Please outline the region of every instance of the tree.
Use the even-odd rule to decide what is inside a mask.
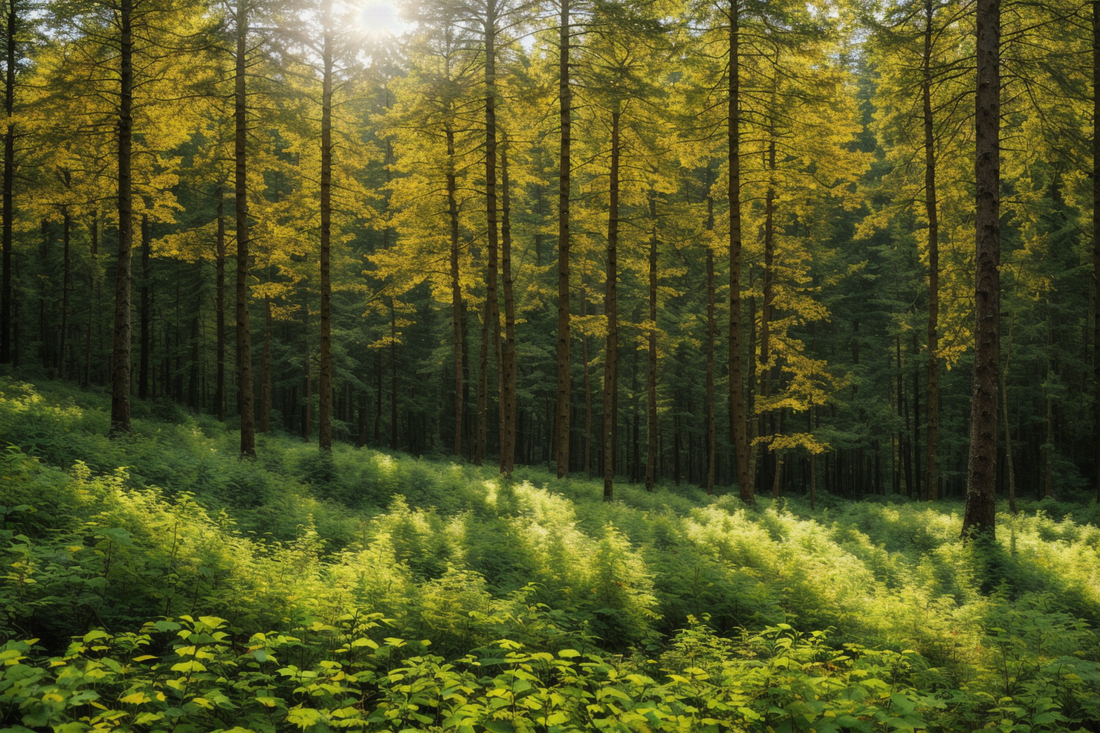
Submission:
[[[996,440],[998,418],[997,405],[999,361],[1000,279],[1000,69],[1000,0],[977,0],[977,33],[976,48],[977,82],[975,104],[976,258],[975,307],[975,347],[966,504],[962,528],[963,537],[980,534],[993,538],[995,531]]]

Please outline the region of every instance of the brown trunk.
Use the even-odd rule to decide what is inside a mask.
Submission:
[[[647,491],[653,491],[655,482],[657,451],[657,391],[656,387],[657,357],[657,248],[658,241],[657,230],[656,195],[651,189],[649,197],[649,205],[652,230],[650,240],[648,267],[648,286],[649,324],[647,350],[647,450],[645,483]]]
[[[191,325],[189,337],[189,345],[190,349],[188,370],[187,403],[190,410],[197,412],[201,409],[200,390],[200,360],[201,356],[200,341],[200,317],[202,304],[203,264],[200,260],[195,263],[195,276],[192,294],[196,297],[193,302],[194,308],[191,318]]]
[[[367,392],[364,388],[360,393],[359,397],[358,420],[358,424],[357,447],[361,448],[366,446],[367,442],[367,422],[368,400]]]
[[[90,385],[92,377],[92,364],[93,324],[98,320],[99,312],[99,292],[98,285],[99,273],[98,250],[98,212],[93,209],[90,227],[90,246],[91,262],[88,286],[89,304],[86,328],[85,347],[84,380],[85,385]]]
[[[1093,249],[1092,253],[1093,267],[1094,311],[1093,365],[1094,397],[1093,401],[1094,419],[1094,453],[1096,493],[1096,502],[1100,505],[1100,0],[1093,0],[1092,36],[1093,124],[1093,208],[1092,212],[1093,234]]]
[[[589,362],[589,355],[587,334],[582,332],[581,337],[583,371],[584,375],[585,399],[584,460],[583,469],[586,477],[591,479],[591,465],[590,460],[591,456],[592,420],[593,415],[592,404],[591,373]],[[587,315],[587,297],[586,284],[582,275],[581,301],[580,305],[582,318]]]
[[[559,169],[558,296],[557,363],[557,388],[555,449],[557,478],[564,478],[569,470],[570,416],[570,333],[569,266],[570,240],[569,227],[571,116],[571,92],[569,80],[570,35],[570,0],[560,0],[559,55],[560,146]]]
[[[331,194],[332,160],[331,119],[333,88],[333,60],[332,56],[333,36],[332,0],[324,0],[322,7],[323,36],[322,59],[321,159],[320,180],[320,320],[319,385],[319,450],[329,452],[332,447],[332,430],[333,370],[331,320],[331,275],[330,271],[331,245]]]
[[[453,129],[448,125],[446,129],[446,137],[448,161],[446,180],[449,219],[450,249],[449,268],[452,306],[453,358],[455,373],[455,392],[454,396],[455,418],[455,432],[453,454],[457,457],[462,456],[462,448],[464,408],[463,399],[465,387],[464,382],[462,313],[463,307],[460,280],[459,258],[460,254],[459,227],[459,219],[457,203],[457,185],[455,169],[455,138]]]
[[[239,400],[241,424],[240,441],[240,458],[255,458],[254,396],[249,313],[250,286],[249,281],[249,237],[246,146],[247,138],[247,107],[246,86],[249,0],[238,0],[236,12],[235,109],[235,206],[237,249],[236,294],[236,336]]]
[[[4,163],[2,199],[2,272],[0,276],[0,363],[12,363],[12,326],[13,320],[12,303],[12,268],[13,220],[14,216],[13,197],[15,158],[15,124],[13,120],[16,67],[18,20],[18,0],[8,0],[5,17],[6,58],[5,81],[5,112],[7,119],[4,137]],[[123,30],[123,48],[128,66],[132,49],[129,43],[129,15],[131,4],[128,0],[123,6],[125,26]],[[132,76],[123,76],[123,84],[132,83]],[[128,95],[129,89],[123,88],[122,93]],[[120,124],[120,140],[124,132]],[[126,116],[130,112],[127,105]],[[124,133],[129,135],[129,127]],[[128,68],[124,73],[131,74]]]
[[[603,454],[604,502],[613,501],[615,433],[617,392],[617,361],[618,339],[617,304],[617,258],[619,203],[620,112],[614,111],[612,115],[607,254],[606,290],[605,295],[605,313],[607,320],[607,332],[605,352],[602,445]]]
[[[1044,497],[1053,498],[1053,472],[1054,440],[1053,399],[1048,386],[1045,397],[1046,439],[1043,448],[1045,468],[1044,485]],[[1046,384],[1050,385],[1054,376],[1052,368],[1051,350],[1053,343],[1053,336],[1050,318],[1048,314],[1045,356],[1046,360]]]
[[[312,378],[311,355],[309,340],[310,333],[308,285],[303,284],[301,309],[302,309],[304,375],[303,388],[303,400],[301,414],[301,434],[303,441],[308,442],[312,435]]]
[[[141,284],[139,297],[141,319],[139,341],[140,354],[139,363],[138,397],[143,400],[149,398],[150,365],[152,346],[152,331],[151,327],[152,311],[150,244],[151,237],[148,217],[143,215],[141,219]]]
[[[714,353],[716,336],[715,304],[714,255],[708,240],[706,253],[707,327],[706,386],[707,422],[707,448],[708,462],[706,488],[708,494],[714,494],[716,466],[716,423],[714,385],[715,375]],[[714,224],[713,201],[708,192],[707,204],[708,210],[707,231],[712,233]]]
[[[71,218],[66,207],[63,211],[63,272],[61,317],[59,341],[58,368],[59,379],[64,379],[66,375],[67,340],[69,307],[69,298],[71,269],[70,252]]]
[[[271,328],[272,314],[270,297],[265,297],[264,308],[264,327],[261,372],[261,396],[259,433],[270,433],[270,419],[272,403],[272,373],[271,350]]]
[[[474,462],[476,466],[481,466],[483,462],[487,438],[488,386],[488,364],[489,344],[492,334],[490,327],[490,318],[491,306],[487,297],[484,305],[481,324],[481,336],[479,356],[477,392],[477,412],[476,435]]]
[[[977,193],[975,222],[976,227],[975,348],[966,506],[962,531],[964,539],[972,533],[988,534],[992,540],[995,530],[996,438],[997,428],[997,378],[999,370],[1000,264],[999,191],[1000,176],[999,159],[1000,87],[999,53],[1000,33],[1000,0],[977,0],[977,34],[976,53],[977,75],[975,132],[976,140],[975,176]]]
[[[216,378],[215,391],[216,413],[219,421],[224,422],[226,418],[226,384],[225,361],[226,342],[225,335],[225,267],[226,257],[225,224],[223,216],[223,198],[220,184],[216,190],[217,204],[216,267]]]
[[[1008,408],[1007,383],[1012,343],[1012,330],[1010,327],[1010,333],[1006,351],[1005,362],[1000,381],[1002,409],[1004,425],[1006,470],[1007,474],[1009,498],[1009,507],[1012,514],[1017,514],[1016,495],[1016,489],[1012,451],[1012,441]]]
[[[390,297],[390,325],[391,329],[390,350],[390,411],[391,415],[390,450],[397,450],[398,434],[398,406],[397,383],[396,342],[397,337],[396,320],[396,310],[394,300]]]
[[[515,337],[515,302],[511,258],[512,242],[510,220],[510,199],[507,148],[506,143],[501,152],[502,194],[502,236],[501,265],[505,307],[505,333],[502,345],[500,420],[501,425],[500,470],[506,476],[511,476],[514,466],[516,443],[516,375],[517,371]]]
[[[929,295],[929,310],[927,328],[928,349],[927,394],[926,402],[927,422],[926,493],[929,501],[939,500],[937,466],[939,407],[938,354],[938,312],[939,308],[938,285],[939,272],[938,231],[938,214],[931,92],[932,81],[930,68],[933,42],[933,5],[931,0],[925,0],[925,23],[922,92],[925,162],[925,208],[928,221]]]
[[[130,433],[131,328],[131,269],[132,231],[132,160],[133,48],[132,23],[133,0],[121,0],[119,17],[120,29],[120,82],[118,143],[118,258],[116,274],[115,308],[111,367],[112,375],[112,405],[109,435],[113,437]],[[9,140],[12,133],[9,125]],[[5,200],[5,209],[10,205]]]
[[[741,181],[740,168],[740,99],[739,66],[740,55],[739,0],[731,0],[729,7],[729,57],[727,133],[728,145],[729,253],[730,267],[729,357],[728,361],[731,432],[740,496],[743,503],[754,504],[755,500],[750,467],[748,437],[743,388],[740,287],[742,263],[740,192]]]
[[[920,435],[920,384],[919,367],[915,364],[912,374],[913,431],[912,439],[914,460],[916,467],[914,474],[914,489],[916,495],[927,499],[927,495],[922,493],[922,473],[920,469],[921,446]],[[914,355],[918,354],[920,349],[918,331],[912,330],[912,351]]]
[[[763,394],[766,399],[771,397],[775,369],[771,365],[770,335],[774,297],[775,269],[774,263],[775,253],[774,221],[775,203],[775,184],[774,175],[776,159],[775,131],[773,126],[769,133],[768,158],[769,179],[765,199],[764,264],[760,324],[760,361],[759,370],[763,384]],[[771,463],[773,480],[771,490],[774,499],[779,497],[779,456],[775,452],[768,454],[770,442],[774,438],[775,413],[766,407],[760,410],[759,425],[760,435],[766,439],[761,445],[761,460],[764,476],[767,477],[767,466]],[[773,91],[773,106],[775,101]]]

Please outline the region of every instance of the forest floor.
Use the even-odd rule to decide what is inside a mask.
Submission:
[[[853,502],[825,496],[813,512],[801,498],[761,499],[755,508],[684,485],[620,486],[614,503],[603,503],[599,483],[581,478],[558,480],[541,468],[519,467],[510,481],[485,468],[338,444],[329,459],[294,436],[260,435],[256,462],[237,461],[237,435],[210,417],[192,415],[169,403],[136,403],[133,437],[107,441],[109,399],[60,383],[27,384],[7,379],[0,385],[0,580],[0,728],[15,730],[452,730],[463,731],[676,730],[1100,730],[1100,514],[1095,507],[1046,501],[999,514],[996,543],[961,543],[961,504],[914,504],[892,496]]]

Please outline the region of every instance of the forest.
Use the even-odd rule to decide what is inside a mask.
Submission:
[[[1100,216],[1100,3],[1071,0],[556,0],[366,0],[3,0],[4,108],[0,221],[0,728],[17,731],[584,731],[1100,731]]]

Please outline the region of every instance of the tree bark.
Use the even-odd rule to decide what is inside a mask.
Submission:
[[[591,372],[589,361],[589,355],[587,334],[582,332],[581,337],[582,357],[585,398],[584,461],[583,470],[587,478],[591,478],[591,461],[592,423],[593,414],[592,405]],[[582,277],[580,304],[582,318],[587,316],[587,292],[584,273]]]
[[[131,321],[132,184],[133,80],[133,46],[132,23],[133,0],[120,0],[120,82],[118,144],[118,186],[117,197],[118,219],[118,257],[116,273],[115,308],[112,351],[112,406],[109,436],[113,438],[130,433]]]
[[[939,414],[938,329],[939,295],[938,290],[939,268],[938,235],[939,231],[936,183],[936,164],[931,93],[932,78],[930,69],[933,41],[933,0],[925,0],[925,25],[923,58],[922,99],[925,158],[925,206],[928,223],[928,248],[929,268],[928,279],[929,307],[927,327],[928,351],[926,411],[927,420],[926,493],[929,501],[939,500],[937,465]]]
[[[505,476],[511,476],[514,467],[516,444],[516,381],[515,304],[511,256],[512,241],[510,215],[510,200],[507,145],[506,140],[501,152],[502,217],[501,268],[505,313],[505,331],[502,346],[500,422],[501,426],[500,469]]]
[[[13,315],[12,291],[13,243],[15,144],[16,126],[13,120],[17,48],[17,34],[19,30],[18,0],[8,0],[5,21],[6,53],[5,86],[5,112],[7,120],[4,137],[4,163],[2,201],[2,270],[0,274],[0,363],[12,363],[12,331]],[[129,32],[129,1],[124,6],[126,10],[126,32]],[[129,54],[131,47],[125,46],[123,50]]]
[[[739,0],[729,0],[729,54],[727,136],[728,142],[729,256],[730,265],[729,324],[729,355],[728,359],[731,436],[735,458],[740,497],[744,503],[755,504],[755,499],[750,466],[748,438],[743,389],[740,286],[742,263],[742,243],[740,199],[740,95],[739,62],[740,57]]]
[[[1000,180],[999,153],[1000,95],[999,45],[1000,41],[1000,0],[977,0],[977,36],[976,51],[977,77],[975,130],[976,140],[975,176],[976,184],[976,217],[975,348],[966,506],[963,521],[962,535],[965,539],[973,533],[987,534],[991,540],[995,533],[995,505],[997,406],[997,378],[999,370],[1000,266],[999,187]]]
[[[331,202],[332,146],[331,120],[333,89],[333,60],[332,56],[333,34],[332,0],[324,0],[322,7],[323,39],[322,58],[323,71],[322,84],[320,199],[320,318],[319,387],[319,450],[330,453],[332,446],[332,394],[333,372],[331,322],[331,277],[330,268],[331,246]]]
[[[217,204],[216,266],[216,373],[215,396],[217,419],[224,423],[226,419],[226,384],[225,361],[226,344],[225,333],[225,269],[226,255],[225,224],[223,214],[223,198],[220,184],[216,190]]]
[[[776,146],[773,122],[769,132],[768,163],[769,178],[765,198],[764,262],[760,323],[760,361],[758,369],[761,377],[764,398],[770,398],[772,394],[774,371],[771,361],[770,337],[774,298],[775,268],[775,243],[774,230]],[[775,413],[765,405],[758,419],[760,435],[768,441],[761,444],[760,461],[765,480],[768,474],[769,463],[771,468],[773,498],[778,498],[780,458],[778,454],[769,450],[769,445],[775,434]],[[773,91],[773,107],[776,98]]]
[[[143,400],[149,399],[150,362],[152,347],[151,319],[152,315],[152,298],[150,285],[151,275],[150,249],[151,245],[148,216],[143,215],[141,219],[141,283],[139,295],[141,319],[139,337],[139,347],[140,351],[139,362],[138,397]]]
[[[91,264],[89,272],[88,291],[88,314],[86,327],[85,346],[84,381],[86,386],[91,384],[93,353],[92,349],[94,324],[97,320],[99,315],[99,296],[98,281],[99,277],[98,244],[98,211],[93,209],[90,227],[90,246]]]
[[[249,237],[246,145],[247,139],[246,57],[248,49],[248,0],[237,0],[236,17],[235,112],[235,205],[237,246],[236,299],[236,334],[239,401],[241,423],[240,434],[240,458],[256,458],[255,442],[254,398],[249,311],[250,286],[249,281]]]
[[[1093,208],[1092,212],[1093,234],[1093,249],[1092,253],[1093,267],[1094,309],[1093,370],[1094,403],[1094,452],[1096,495],[1096,502],[1100,505],[1100,0],[1093,0],[1092,34],[1093,126]]]
[[[261,392],[259,432],[267,434],[271,432],[270,420],[272,404],[272,372],[271,349],[271,328],[272,314],[270,297],[265,297],[264,304],[264,328],[261,367]]]
[[[63,210],[63,270],[61,319],[59,341],[58,368],[59,379],[65,379],[66,373],[67,340],[68,330],[69,300],[71,273],[70,247],[71,225],[71,218],[66,206]]]
[[[571,92],[569,80],[569,63],[571,35],[570,16],[570,0],[560,0],[559,52],[560,151],[559,166],[558,292],[557,371],[556,433],[555,438],[556,473],[558,478],[564,478],[569,470],[571,365],[570,360],[570,305],[569,301],[570,207]]]
[[[1004,368],[1001,372],[1000,382],[1002,410],[1004,425],[1006,470],[1007,474],[1010,510],[1013,515],[1017,514],[1016,495],[1016,489],[1013,458],[1012,453],[1012,441],[1008,408],[1007,383],[1011,355],[1012,339],[1012,330],[1010,327],[1010,334],[1006,352]]]
[[[620,112],[614,110],[612,114],[610,171],[605,304],[605,313],[607,320],[607,331],[605,353],[602,444],[603,456],[604,502],[612,501],[614,497],[614,463],[617,390],[617,361],[618,339],[617,302],[617,255],[619,211]]]
[[[649,323],[647,350],[647,450],[645,483],[647,491],[654,491],[656,475],[657,443],[657,258],[658,247],[656,193],[650,190],[649,205],[652,230],[650,240],[648,264],[648,289]]]
[[[455,373],[455,392],[454,396],[455,418],[453,455],[461,458],[462,448],[464,409],[463,400],[464,394],[463,335],[462,313],[463,308],[460,279],[460,263],[459,219],[457,201],[457,184],[455,166],[455,138],[453,130],[448,123],[446,137],[448,161],[446,180],[449,220],[450,246],[450,257],[449,268],[452,306],[453,358]]]
[[[715,317],[715,298],[714,253],[708,240],[706,257],[707,321],[706,392],[707,414],[707,471],[706,488],[708,495],[714,493],[716,466],[716,418],[714,386],[715,376],[715,365],[714,361],[715,343],[717,333]],[[707,231],[712,233],[714,224],[713,199],[708,192],[707,203]]]

